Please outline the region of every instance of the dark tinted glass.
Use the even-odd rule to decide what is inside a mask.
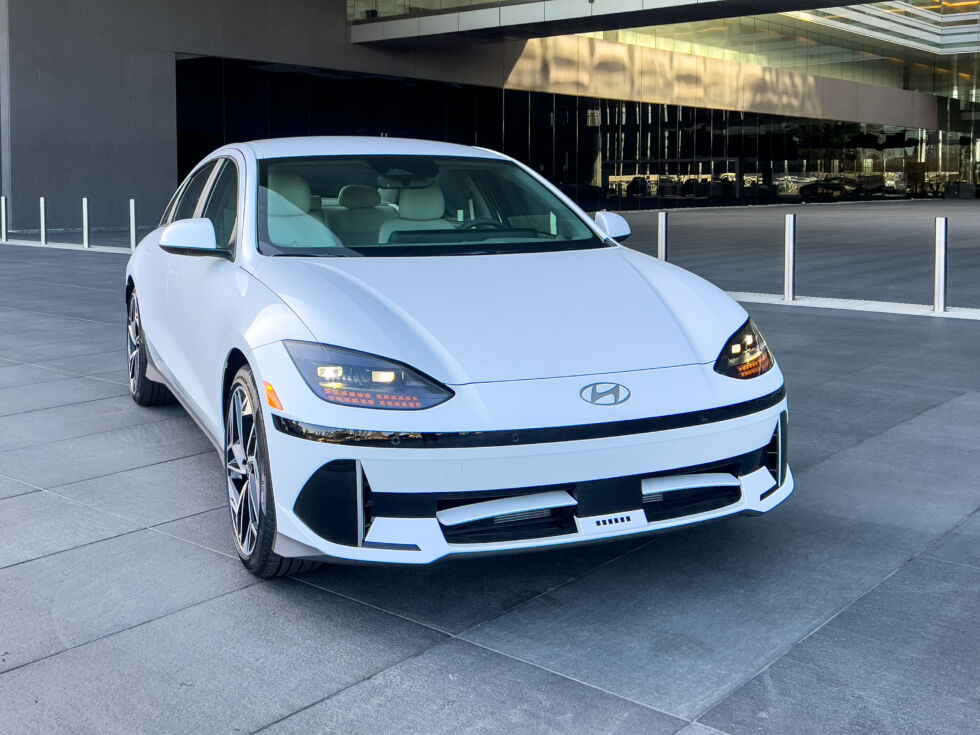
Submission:
[[[203,216],[212,221],[215,229],[217,246],[230,249],[234,247],[234,241],[236,230],[238,194],[238,177],[237,168],[233,162],[226,160],[211,190]]]
[[[202,193],[209,178],[217,163],[213,162],[208,164],[195,173],[185,185],[178,202],[173,219],[177,220],[193,218]]]

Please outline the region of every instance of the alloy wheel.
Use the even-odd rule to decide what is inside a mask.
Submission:
[[[242,384],[236,384],[230,398],[225,432],[226,462],[229,505],[237,544],[240,553],[246,558],[251,557],[255,549],[258,531],[260,508],[260,472],[256,455],[257,445],[255,418],[248,392]]]
[[[139,389],[140,374],[139,367],[142,332],[139,309],[136,297],[134,296],[129,300],[127,323],[127,340],[129,385],[131,393],[135,395]]]

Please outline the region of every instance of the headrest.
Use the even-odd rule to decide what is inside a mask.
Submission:
[[[445,199],[441,189],[437,184],[426,188],[416,189],[402,189],[399,199],[399,216],[404,219],[415,220],[431,220],[443,218],[445,211]]]
[[[396,205],[398,204],[400,189],[380,189],[380,196],[382,201],[388,204],[392,204]]]
[[[301,176],[291,172],[272,170],[268,172],[268,187],[270,191],[280,196],[269,196],[269,216],[289,216],[299,214],[305,214],[310,211],[311,203],[311,191],[309,183]]]
[[[342,188],[339,193],[338,202],[340,206],[352,209],[371,208],[381,205],[381,197],[377,189],[370,186],[362,185],[347,185]]]

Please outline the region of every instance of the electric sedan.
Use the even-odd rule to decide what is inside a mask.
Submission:
[[[424,564],[444,557],[566,545],[646,533],[732,515],[765,513],[790,496],[794,482],[786,461],[787,409],[783,377],[765,341],[741,305],[695,275],[620,245],[631,231],[621,216],[601,211],[593,220],[537,173],[505,155],[474,147],[387,138],[296,138],[228,145],[205,158],[178,188],[158,227],[139,244],[126,268],[130,390],[142,406],[179,400],[219,451],[226,475],[231,527],[243,565],[259,576],[295,573],[324,560]]]

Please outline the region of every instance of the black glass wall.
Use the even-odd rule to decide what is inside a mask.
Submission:
[[[500,89],[401,78],[364,75],[215,58],[196,58],[177,61],[178,158],[181,177],[208,152],[226,143],[257,138],[304,135],[386,135],[450,141],[502,150],[547,177],[586,209],[644,209],[910,196],[971,195],[977,180],[977,143],[969,130],[926,130],[883,125],[782,117],[772,115]]]

